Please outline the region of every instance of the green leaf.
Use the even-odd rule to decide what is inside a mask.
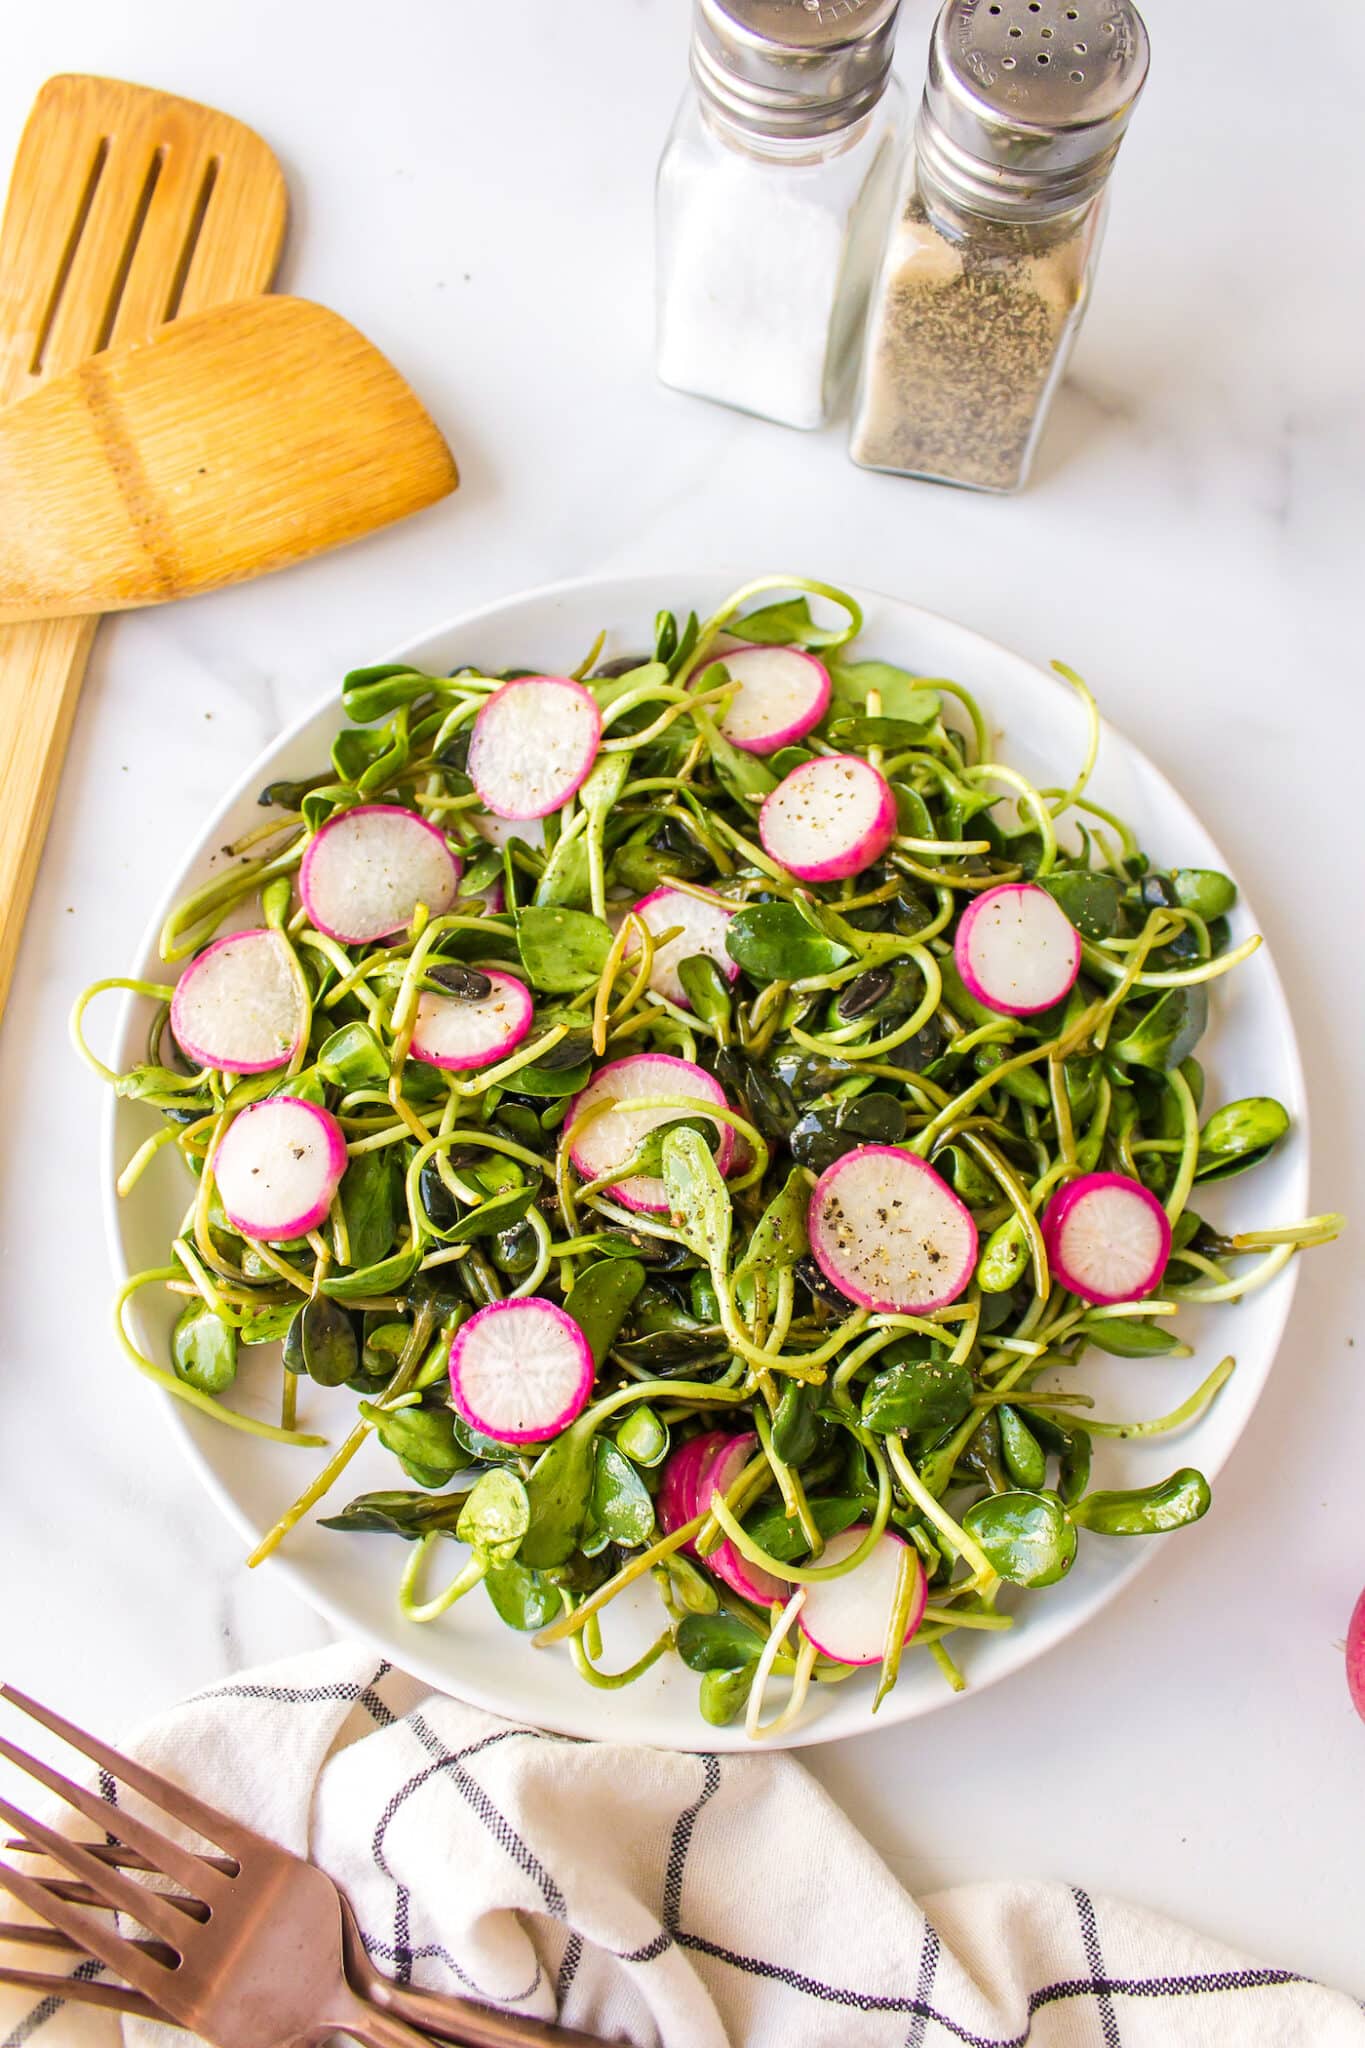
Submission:
[[[1104,1352],[1121,1357],[1146,1357],[1167,1355],[1182,1347],[1177,1334],[1151,1318],[1096,1317],[1083,1319],[1078,1327],[1088,1342]]]
[[[176,1322],[172,1335],[171,1354],[176,1377],[207,1394],[219,1394],[232,1384],[237,1372],[237,1337],[234,1328],[203,1301],[196,1299],[190,1301]]]
[[[831,973],[854,958],[847,946],[814,930],[793,903],[777,902],[748,906],[731,917],[725,942],[731,958],[754,980],[764,984],[779,980],[794,980]]]
[[[375,1266],[389,1253],[399,1229],[403,1195],[402,1171],[395,1147],[385,1147],[353,1157],[344,1174],[339,1191],[347,1238],[351,1267],[361,1269]]]
[[[357,1022],[342,1026],[325,1040],[317,1059],[317,1072],[326,1083],[348,1091],[364,1088],[387,1088],[390,1077],[389,1061],[373,1032],[365,1025]]]
[[[293,1302],[245,1310],[238,1334],[240,1344],[254,1346],[282,1340],[298,1312]]]
[[[1226,1104],[1211,1116],[1201,1130],[1196,1179],[1203,1182],[1229,1178],[1261,1162],[1288,1132],[1290,1119],[1282,1104],[1272,1098],[1252,1097]]]
[[[683,1662],[693,1671],[738,1670],[756,1660],[764,1647],[765,1637],[728,1611],[711,1615],[689,1614],[680,1622],[677,1632],[677,1651]]]
[[[1237,901],[1237,887],[1231,879],[1220,871],[1176,868],[1171,872],[1171,883],[1176,902],[1180,907],[1191,910],[1208,922],[1227,915]]]
[[[367,1401],[359,1402],[360,1416],[371,1423],[382,1445],[410,1468],[419,1467],[423,1472],[438,1475],[432,1483],[442,1485],[473,1461],[455,1435],[455,1415],[447,1408],[411,1407],[386,1411]]]
[[[331,763],[340,781],[358,786],[365,771],[388,751],[389,740],[383,731],[343,729],[337,733],[331,748]]]
[[[1194,1468],[1182,1468],[1164,1481],[1146,1488],[1085,1494],[1070,1511],[1080,1525],[1101,1534],[1121,1536],[1163,1533],[1198,1521],[1211,1505],[1211,1492],[1205,1477]]]
[[[1086,939],[1097,941],[1111,937],[1116,933],[1120,920],[1123,890],[1119,881],[1112,875],[1075,870],[1054,871],[1042,878],[1040,884],[1054,899],[1072,924]]]
[[[1203,982],[1169,989],[1154,1006],[1133,1021],[1131,1004],[1119,1012],[1126,1034],[1110,1043],[1112,1056],[1127,1064],[1168,1071],[1181,1065],[1202,1035],[1208,1018],[1208,998]]]
[[[537,1194],[537,1183],[525,1183],[496,1196],[470,1211],[441,1233],[443,1242],[450,1244],[470,1242],[495,1234],[524,1217],[533,1205]]]
[[[997,1409],[1003,1459],[1006,1471],[1017,1487],[1031,1491],[1042,1489],[1046,1480],[1046,1456],[1038,1439],[1023,1417],[1011,1406],[1004,1404]]]
[[[790,1466],[802,1467],[812,1461],[819,1451],[826,1432],[817,1412],[822,1389],[790,1379],[783,1389],[773,1420],[772,1439],[774,1453],[780,1461]]]
[[[612,944],[612,933],[606,923],[584,911],[533,906],[521,910],[517,916],[517,941],[522,964],[534,988],[555,993],[576,993],[599,982]]]
[[[808,1555],[808,1544],[799,1522],[786,1516],[784,1506],[779,1502],[760,1513],[745,1519],[744,1527],[760,1546],[781,1562],[795,1562]],[[817,1528],[826,1540],[850,1527],[870,1510],[870,1499],[858,1496],[842,1495],[813,1498],[807,1503]]]
[[[674,1127],[667,1131],[662,1150],[662,1175],[668,1195],[672,1224],[688,1245],[718,1276],[727,1269],[733,1215],[731,1198],[705,1139],[693,1129]]]
[[[580,832],[572,837],[561,837],[547,862],[535,891],[534,904],[540,907],[584,907],[589,904],[591,890],[588,845],[585,833]]]
[[[1070,1570],[1076,1554],[1077,1536],[1072,1516],[1055,1494],[1018,1490],[991,1495],[974,1503],[962,1518],[963,1526],[976,1540],[1000,1577],[1020,1585],[1039,1587],[1056,1583]]]
[[[916,746],[924,738],[925,726],[890,717],[849,714],[835,718],[828,728],[829,738],[834,745],[844,751],[864,752],[873,747],[880,747],[890,752],[900,752]]]
[[[530,1504],[530,1525],[520,1552],[522,1562],[536,1568],[550,1568],[565,1563],[577,1547],[588,1514],[594,1474],[593,1427],[590,1421],[587,1428],[576,1423],[550,1443],[538,1458],[526,1486]]]
[[[415,1274],[423,1255],[422,1246],[415,1246],[396,1254],[373,1266],[325,1278],[320,1285],[322,1293],[336,1302],[348,1302],[399,1292]]]
[[[669,1452],[670,1432],[653,1408],[644,1402],[628,1411],[616,1432],[616,1442],[619,1448],[634,1464],[649,1469],[660,1465]]]
[[[409,704],[430,693],[440,693],[443,679],[432,678],[403,664],[387,664],[352,670],[342,681],[342,703],[346,716],[360,724],[367,724],[390,715],[402,705]]]
[[[527,1487],[509,1470],[495,1469],[484,1474],[466,1497],[456,1527],[456,1535],[482,1558],[499,1565],[509,1562],[527,1534],[531,1513]]]
[[[715,1668],[703,1672],[699,1693],[699,1706],[703,1720],[710,1725],[721,1726],[733,1720],[746,1705],[757,1666],[756,1660],[733,1670]]]
[[[592,1351],[595,1364],[600,1371],[645,1281],[645,1267],[635,1259],[607,1257],[584,1267],[578,1274],[564,1304],[566,1312],[576,1321]]]
[[[795,1265],[810,1250],[807,1226],[810,1192],[807,1176],[798,1168],[793,1167],[782,1187],[770,1202],[753,1230],[737,1273],[761,1264],[777,1267]]]
[[[723,1041],[728,1037],[732,1016],[732,997],[728,980],[710,956],[699,954],[683,957],[677,964],[677,975],[697,1018],[720,1033]]]
[[[630,774],[631,760],[629,753],[600,755],[578,792],[578,801],[590,816],[606,816],[618,802]]]
[[[823,644],[822,630],[813,623],[808,599],[801,597],[780,601],[757,609],[732,622],[731,631],[737,637],[748,643],[771,645],[792,645],[803,647]]]
[[[829,664],[833,705],[839,709],[864,714],[869,691],[879,694],[881,715],[923,729],[933,724],[941,712],[941,699],[938,692],[904,670],[879,661],[848,663],[835,660]]]
[[[394,1533],[412,1542],[432,1532],[454,1536],[463,1505],[463,1495],[436,1495],[403,1491],[381,1491],[360,1496],[351,1502],[338,1515],[320,1520],[320,1527],[350,1533]]]
[[[886,1366],[872,1376],[863,1393],[861,1412],[864,1425],[880,1435],[903,1431],[937,1438],[963,1420],[971,1406],[973,1387],[971,1375],[966,1367],[943,1358],[908,1358]]]
[[[606,1540],[631,1549],[644,1546],[655,1530],[654,1503],[636,1468],[614,1443],[601,1436],[594,1439],[594,1467],[589,1510],[589,1526]]]
[[[714,774],[726,792],[743,806],[756,811],[762,800],[777,787],[777,779],[760,757],[736,747],[719,731],[706,708],[698,708],[693,714],[695,725],[704,735]]]
[[[485,1575],[484,1583],[495,1610],[505,1625],[524,1632],[531,1632],[547,1626],[561,1614],[562,1606],[558,1591],[553,1582],[541,1573],[528,1568],[516,1558],[509,1562],[491,1567]]]
[[[305,1303],[299,1315],[296,1327],[299,1350],[305,1373],[317,1383],[326,1386],[341,1386],[356,1373],[359,1363],[359,1351],[354,1327],[344,1309],[321,1293],[314,1293]]]

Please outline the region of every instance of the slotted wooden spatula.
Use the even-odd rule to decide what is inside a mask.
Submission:
[[[270,150],[250,129],[214,110],[149,89],[96,77],[64,76],[49,80],[38,96],[19,147],[0,231],[0,404],[13,400],[113,342],[149,336],[166,320],[266,290],[275,270],[285,228],[286,196],[282,174]],[[80,616],[0,629],[0,1009],[4,1003],[97,620]]]
[[[387,359],[339,315],[301,299],[264,296],[177,319],[151,340],[112,347],[0,412],[0,622],[161,603],[274,570],[350,541],[430,504],[454,489],[459,478],[446,444],[415,394]]]

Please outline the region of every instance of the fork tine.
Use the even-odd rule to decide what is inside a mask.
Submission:
[[[137,1990],[154,2000],[169,1976],[165,1966],[133,1945],[110,1925],[79,1911],[76,1907],[45,1892],[40,1885],[0,1861],[0,1884],[33,1913],[67,1934]]]
[[[87,1842],[82,1844],[102,1862],[129,1869],[153,1870],[156,1866],[136,1851],[121,1844]],[[233,1878],[239,1874],[240,1866],[230,1857],[214,1855],[197,1855],[195,1861]],[[22,1837],[9,1837],[4,1846],[11,1850],[34,1855],[46,1854],[38,1846],[27,1841]]]
[[[0,1735],[0,1755],[85,1816],[150,1859],[152,1867],[188,1889],[203,1885],[207,1877],[215,1890],[222,1883],[216,1873],[208,1873],[193,1852],[173,1842],[143,1820],[114,1807],[90,1789],[79,1785]]]
[[[71,1879],[39,1877],[33,1881],[52,1896],[99,1910],[118,1911],[123,1909],[85,1883]],[[178,1894],[162,1893],[157,1895],[183,1915],[202,1923],[210,1917],[210,1909],[202,1902]]]
[[[167,2024],[174,2024],[151,2000],[139,1992],[119,1986],[102,1984],[77,1977],[60,1976],[0,1967],[0,1985],[8,1985],[58,1999],[88,2004]]]
[[[10,1685],[0,1683],[0,1696],[76,1748],[95,1764],[241,1862],[243,1852],[255,1848],[274,1848],[265,1838],[235,1822],[188,1791],[104,1743]]]
[[[80,1944],[59,1930],[45,1925],[0,1921],[0,1941],[22,1946],[57,1950],[83,1956],[88,1953]],[[161,1942],[137,1941],[135,1946],[173,1967],[178,1953]]]
[[[81,1847],[0,1799],[0,1814],[41,1843],[49,1855],[76,1876],[85,1880],[99,1896],[173,1943],[177,1929],[184,1931],[183,1918],[166,1896],[134,1881],[122,1872],[101,1864]],[[48,1897],[36,1880],[23,1879],[24,1891],[20,1892],[12,1880],[19,1875],[0,1862],[0,1881],[43,1916],[88,1945],[81,1927],[72,1928],[56,1914],[33,1900]]]

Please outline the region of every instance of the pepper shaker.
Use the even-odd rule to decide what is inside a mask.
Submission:
[[[665,384],[798,428],[819,428],[845,397],[894,180],[904,97],[890,70],[899,0],[694,0],[691,79],[660,161],[656,201],[657,371]]]
[[[1147,72],[1149,39],[1131,0],[946,0],[933,31],[925,91],[870,305],[849,452],[861,466],[997,492],[1014,491],[1025,482],[1048,409],[1088,303],[1102,235],[1108,176]]]

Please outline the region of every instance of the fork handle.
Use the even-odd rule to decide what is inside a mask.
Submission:
[[[517,2015],[461,1998],[425,1992],[415,1987],[399,1986],[382,1977],[372,1986],[366,1985],[366,1997],[378,2013],[404,2021],[439,2041],[455,2044],[455,2048],[603,2048],[599,2037],[527,2016]]]
[[[370,2008],[357,1998],[343,2021],[332,2022],[333,2028],[369,2048],[432,2048],[431,2037],[389,2014]],[[331,2038],[330,2031],[326,2036],[318,2035],[318,2040]]]

